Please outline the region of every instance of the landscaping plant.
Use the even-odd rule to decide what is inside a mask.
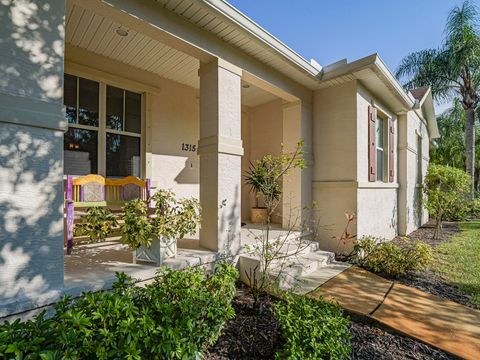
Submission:
[[[403,276],[409,271],[423,269],[431,262],[433,255],[431,247],[423,242],[419,241],[412,241],[407,238],[403,239],[400,245],[393,242],[381,242],[371,237],[365,237],[357,241],[354,248],[354,261],[361,266],[367,269],[391,278],[397,278]]]
[[[296,144],[294,151],[290,153],[285,152],[282,146],[282,152],[279,156],[267,155],[256,162],[262,169],[262,179],[259,189],[263,195],[264,204],[267,210],[267,221],[264,229],[259,236],[252,233],[255,240],[253,244],[245,246],[246,252],[259,260],[259,264],[245,274],[248,280],[254,301],[253,306],[256,310],[260,295],[267,290],[274,291],[280,276],[285,268],[292,265],[295,258],[311,244],[302,237],[292,243],[290,239],[293,232],[310,233],[313,238],[318,226],[318,221],[314,215],[315,211],[315,204],[310,208],[297,209],[291,210],[289,214],[282,214],[289,217],[289,224],[286,232],[282,235],[272,238],[271,233],[272,226],[271,218],[280,202],[282,191],[282,182],[287,181],[287,177],[295,169],[302,170],[305,166],[304,153],[303,149],[304,143],[301,141]],[[290,247],[288,253],[284,252],[286,247]]]
[[[87,211],[86,215],[82,216],[81,221],[75,228],[75,234],[78,236],[88,236],[90,242],[103,242],[112,231],[118,224],[115,216],[108,207],[89,207]]]
[[[274,307],[275,315],[278,319],[285,342],[284,348],[275,355],[277,359],[307,360],[322,359],[347,359],[351,351],[351,334],[349,328],[350,322],[348,318],[344,316],[340,306],[326,301],[322,298],[314,299],[290,293],[286,293],[283,300],[276,303]]]
[[[189,198],[177,199],[173,192],[166,190],[159,190],[147,200],[135,199],[127,202],[123,208],[124,216],[124,223],[121,227],[122,231],[122,242],[128,245],[133,249],[138,249],[140,246],[151,247],[152,239],[159,238],[163,241],[169,241],[181,239],[186,235],[195,233],[197,226],[201,220],[201,207],[199,201],[193,198]],[[154,203],[153,207],[149,209],[149,203]]]
[[[468,213],[471,202],[469,195],[470,191],[471,177],[462,170],[447,166],[437,165],[430,165],[425,180],[425,189],[424,187],[425,199],[424,204],[428,210],[431,217],[435,218],[435,227],[434,238],[438,239],[442,226],[442,222],[446,217],[451,219],[455,213],[458,217]]]
[[[124,274],[117,274],[117,280],[112,291],[107,291],[87,293],[75,300],[66,297],[55,306],[55,314],[50,318],[46,318],[44,311],[33,320],[6,322],[0,325],[0,358],[33,359],[201,359],[203,351],[216,341],[225,322],[234,316],[231,301],[235,292],[235,283],[238,274],[235,268],[225,263],[219,263],[210,275],[200,268],[194,269],[179,270],[161,269],[153,283],[143,287],[136,286],[131,278]]]

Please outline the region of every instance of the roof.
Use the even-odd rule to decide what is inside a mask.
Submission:
[[[412,95],[416,100],[420,101],[424,98],[425,94],[429,91],[429,87],[427,86],[423,86],[425,87],[421,87],[411,90],[410,92]]]
[[[412,109],[415,103],[415,99],[406,92],[378,54],[376,53],[349,63],[345,60],[324,67],[324,71],[321,77],[320,88],[338,85],[338,84],[356,79],[361,81],[363,85],[378,97],[382,101],[387,105],[389,105],[394,112],[408,111]]]
[[[308,61],[237,9],[224,0],[154,0],[159,4],[197,27],[214,35],[229,45],[237,48],[251,57],[265,64],[308,88],[313,89],[318,81],[317,77],[321,72],[321,66],[314,61]]]

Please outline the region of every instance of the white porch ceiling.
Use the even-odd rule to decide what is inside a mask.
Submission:
[[[177,50],[143,34],[137,32],[133,29],[128,29],[128,36],[124,37],[117,35],[115,30],[123,25],[95,13],[91,10],[83,8],[75,4],[67,3],[66,26],[66,43],[106,57],[118,61],[195,88],[199,88],[199,80],[198,75],[199,63],[197,59]]]
[[[84,8],[77,4],[67,1],[66,25],[65,42],[76,47],[137,68],[170,80],[198,89],[200,84],[198,74],[200,64],[198,59],[136,31],[99,14],[90,9]],[[248,106],[256,106],[277,99],[275,95],[251,85],[247,88],[242,87],[242,104]],[[122,37],[114,31],[121,27],[128,30],[128,36]]]

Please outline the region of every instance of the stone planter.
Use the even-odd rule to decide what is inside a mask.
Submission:
[[[265,224],[267,223],[268,213],[266,208],[256,207],[252,208],[251,209],[251,222],[254,224]]]
[[[153,263],[157,266],[161,266],[166,259],[171,258],[176,256],[177,252],[177,239],[167,240],[164,238],[158,238],[153,240],[150,248],[148,248],[143,246],[133,251],[133,262],[136,263],[137,261]]]

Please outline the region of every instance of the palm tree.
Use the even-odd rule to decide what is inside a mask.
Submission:
[[[404,84],[405,88],[410,89],[423,86],[431,86],[434,98],[438,101],[450,101],[457,96],[461,101],[465,114],[465,142],[466,146],[465,155],[466,170],[474,180],[475,172],[474,160],[475,156],[475,109],[479,103],[480,79],[480,38],[478,26],[478,11],[476,7],[471,1],[467,0],[461,6],[457,6],[450,11],[445,28],[445,40],[439,49],[428,49],[412,53],[403,59],[396,73],[397,78],[407,80]],[[472,182],[472,198],[474,193],[473,180]]]

